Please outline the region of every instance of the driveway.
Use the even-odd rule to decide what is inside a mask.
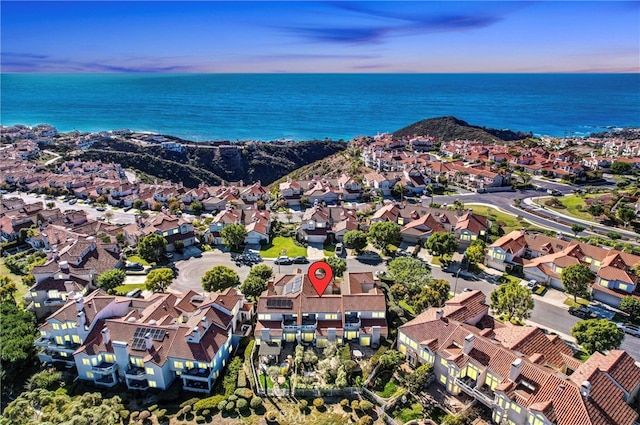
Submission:
[[[319,243],[310,243],[307,248],[307,256],[311,261],[314,260],[319,260],[323,258],[324,258],[324,256],[323,245]]]

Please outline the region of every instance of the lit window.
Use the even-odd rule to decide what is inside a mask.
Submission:
[[[511,409],[515,412],[519,414],[520,412],[521,414],[521,407],[514,403],[511,404]]]
[[[440,377],[440,381],[442,384],[446,384],[446,380],[447,380],[445,375],[441,375]]]
[[[198,363],[198,367],[204,369],[208,368],[208,365],[205,363]]]
[[[194,362],[190,361],[187,361],[186,363],[186,367],[189,369],[194,368]]]
[[[61,329],[64,330],[68,329],[67,328],[67,324],[66,323],[62,323],[61,325]]]
[[[601,279],[600,281],[600,285],[606,287],[608,287],[609,281],[604,279]]]
[[[35,308],[40,308],[41,306],[41,304],[39,303],[34,303]]]
[[[60,336],[56,336],[55,340],[58,345],[62,345],[63,343],[63,338]]]
[[[52,328],[55,330],[60,330],[60,328],[59,324],[55,323],[53,325],[52,323]]]
[[[626,292],[629,292],[629,285],[622,283],[621,282],[618,286],[620,290],[622,290]]]
[[[157,383],[154,381],[149,380],[148,383],[149,383],[149,387],[155,388],[156,386],[157,388]]]
[[[94,377],[94,376],[93,372],[88,371],[86,374],[87,378],[93,379]]]
[[[148,375],[154,375],[154,369],[149,367],[148,367],[144,369]]]
[[[31,292],[31,296],[33,297],[37,297],[38,296],[37,292]]]
[[[443,358],[441,358],[440,363],[445,366],[448,366],[447,360]]]
[[[82,360],[82,364],[88,366],[90,365],[90,360],[86,358],[85,358],[83,359]]]
[[[72,341],[75,343],[80,344],[81,342],[81,340],[79,336],[77,335],[73,335],[72,337]]]
[[[175,361],[174,362],[174,367],[177,369],[182,369],[184,367],[184,363],[183,362]]]
[[[105,361],[109,363],[114,363],[115,361],[115,355],[111,354],[105,354]]]

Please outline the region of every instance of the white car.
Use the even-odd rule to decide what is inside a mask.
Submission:
[[[622,323],[616,323],[616,326],[620,329],[624,331],[624,332],[633,336],[640,337],[640,327],[636,325],[632,324]]]

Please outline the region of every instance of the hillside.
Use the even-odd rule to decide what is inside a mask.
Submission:
[[[431,136],[443,141],[447,141],[459,139],[468,140],[477,140],[487,142],[520,140],[530,136],[529,134],[507,130],[501,130],[471,125],[466,122],[451,116],[427,119],[417,122],[394,132],[393,136],[397,138],[416,136]]]
[[[96,143],[88,150],[78,153],[72,154],[74,158],[120,163],[124,168],[134,168],[152,176],[177,182],[181,181],[185,186],[196,187],[201,182],[208,184],[218,184],[222,181],[242,181],[249,183],[260,180],[262,184],[267,185],[291,172],[316,161],[346,149],[347,143],[327,141],[312,141],[292,143],[242,143],[224,146],[200,145],[191,144],[186,146],[183,152],[176,152],[162,149],[158,146],[151,146],[125,141],[108,140]]]

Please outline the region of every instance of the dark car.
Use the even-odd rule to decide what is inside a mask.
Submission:
[[[574,307],[570,307],[569,310],[569,314],[570,314],[579,318],[584,319],[594,319],[598,318],[598,315],[594,312],[590,310],[587,308],[582,307],[578,308]]]
[[[304,264],[309,263],[309,260],[304,256],[297,256],[292,259],[294,264]]]

